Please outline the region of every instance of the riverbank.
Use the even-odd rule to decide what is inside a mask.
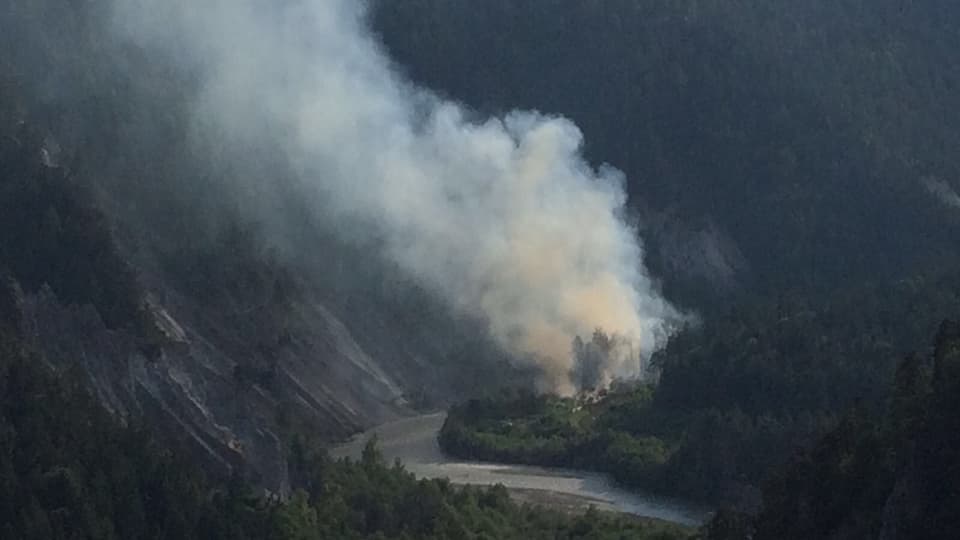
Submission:
[[[592,504],[597,508],[661,520],[686,526],[698,526],[706,520],[708,513],[705,509],[679,501],[619,488],[606,475],[575,470],[461,461],[443,455],[437,442],[437,436],[447,415],[441,412],[403,419],[376,427],[355,437],[351,441],[330,449],[331,456],[357,458],[369,439],[376,437],[378,445],[388,463],[399,459],[408,471],[421,478],[449,478],[451,482],[459,484],[484,485],[502,484],[519,500],[570,510],[588,507]]]

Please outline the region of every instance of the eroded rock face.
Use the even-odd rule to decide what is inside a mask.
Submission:
[[[290,489],[281,440],[281,416],[292,409],[311,422],[320,437],[332,440],[404,413],[405,407],[400,388],[354,340],[347,328],[321,305],[307,302],[299,303],[288,344],[277,352],[277,371],[269,382],[240,382],[235,374],[236,361],[222,351],[224,339],[245,339],[216,329],[215,321],[200,321],[187,314],[185,299],[169,294],[169,308],[152,301],[149,309],[167,338],[158,356],[149,359],[130,332],[108,329],[92,306],[64,306],[48,288],[24,297],[22,325],[25,335],[54,367],[68,376],[84,375],[104,405],[123,419],[137,417],[165,428],[166,432],[191,441],[206,462],[226,473],[243,464],[253,480],[272,492],[284,494]]]
[[[643,221],[650,240],[651,254],[656,256],[660,273],[665,276],[673,276],[678,283],[691,284],[702,284],[718,293],[725,294],[738,290],[751,280],[751,269],[746,258],[733,238],[708,216],[702,217],[699,223],[685,223],[666,213],[658,213],[647,209],[643,214]]]
[[[176,249],[183,239],[171,231],[157,231],[138,221],[136,211],[120,212],[120,196],[95,198],[99,185],[88,177],[75,177],[45,161],[39,150],[41,137],[22,124],[17,137],[4,136],[0,121],[0,165],[9,195],[7,209],[24,209],[19,215],[6,214],[7,235],[0,254],[0,290],[11,294],[0,317],[15,323],[31,346],[59,373],[86,382],[103,404],[120,419],[146,422],[170,437],[187,441],[210,470],[226,473],[240,470],[265,489],[282,494],[289,490],[284,442],[293,432],[331,442],[409,412],[408,398],[423,407],[437,407],[483,387],[487,379],[519,380],[483,338],[483,324],[462,324],[429,302],[423,294],[398,281],[389,269],[375,269],[376,257],[364,257],[362,263],[344,264],[343,253],[325,251],[316,264],[300,265],[267,257],[266,249],[240,233],[206,242],[190,251]],[[15,238],[18,250],[8,249]],[[348,268],[337,277],[336,268]]]

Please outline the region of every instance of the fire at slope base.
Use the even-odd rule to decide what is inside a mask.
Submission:
[[[542,372],[545,389],[567,394],[578,387],[603,386],[615,378],[640,377],[642,364],[662,342],[680,315],[659,293],[643,266],[643,251],[636,230],[624,219],[626,198],[622,174],[610,167],[592,168],[581,156],[582,133],[571,121],[534,112],[518,112],[475,122],[463,108],[413,85],[399,76],[366,26],[363,4],[350,0],[290,0],[280,3],[251,0],[117,0],[113,12],[114,29],[138,45],[181,60],[189,72],[197,74],[199,90],[191,105],[198,133],[209,133],[232,161],[255,160],[237,149],[281,143],[287,162],[299,173],[303,200],[315,201],[317,212],[334,218],[337,229],[357,238],[376,239],[389,259],[455,310],[487,320],[492,337],[519,362],[532,363]],[[238,179],[238,190],[270,192],[270,179]],[[604,346],[586,343],[597,327],[615,337]],[[269,208],[253,208],[262,222],[270,223]]]

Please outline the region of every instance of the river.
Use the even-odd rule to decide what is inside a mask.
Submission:
[[[443,412],[401,419],[379,426],[356,436],[348,442],[331,449],[331,456],[357,458],[368,440],[376,434],[380,448],[388,463],[398,458],[409,472],[423,478],[449,478],[452,483],[483,485],[502,484],[522,499],[568,503],[572,500],[606,509],[693,526],[702,524],[708,513],[702,508],[674,500],[634,491],[628,491],[617,486],[605,475],[574,470],[464,461],[449,458],[439,448],[437,436],[446,416]]]

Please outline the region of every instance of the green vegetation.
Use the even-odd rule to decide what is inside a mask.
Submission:
[[[6,265],[26,290],[34,291],[47,284],[65,303],[88,304],[95,306],[107,325],[112,327],[133,326],[138,322],[141,300],[134,272],[117,253],[104,217],[95,207],[87,191],[80,187],[62,168],[46,166],[41,155],[45,150],[41,136],[26,125],[22,123],[14,136],[0,137],[0,265]]]
[[[189,456],[198,454],[178,442],[177,434],[154,430],[146,418],[131,417],[121,420],[108,413],[86,386],[87,374],[76,368],[56,374],[21,338],[20,306],[26,295],[46,286],[66,303],[93,306],[109,325],[149,336],[141,290],[134,272],[117,251],[112,234],[87,190],[63,169],[42,161],[43,141],[25,124],[15,136],[0,138],[0,358],[0,537],[15,539],[256,538],[283,539],[340,538],[414,539],[445,538],[638,538],[682,538],[689,532],[679,527],[591,511],[579,516],[514,504],[505,489],[457,488],[444,481],[419,481],[398,466],[385,465],[374,447],[369,448],[359,463],[331,461],[308,436],[309,426],[290,426],[290,474],[295,486],[289,499],[254,492],[240,467],[230,479],[214,476]],[[213,253],[188,247],[171,260],[167,271],[192,289],[203,291],[202,300],[227,310],[254,305],[257,309],[238,323],[257,325],[260,335],[284,336],[282,309],[297,285],[259,247],[248,228],[227,228]],[[240,363],[236,375],[239,382],[270,384],[271,366]],[[282,346],[272,339],[263,343],[263,348]]]
[[[451,409],[440,434],[440,442],[444,450],[458,456],[471,459],[598,470],[606,472],[626,485],[651,487],[657,485],[661,471],[676,443],[666,442],[657,436],[633,433],[617,425],[626,416],[638,420],[649,414],[652,395],[650,388],[645,387],[629,393],[617,394],[595,404],[586,404],[576,399],[540,396],[524,393],[508,398],[489,398],[472,400]]]
[[[606,470],[624,484],[760,510],[759,518],[721,511],[706,533],[718,538],[860,538],[892,529],[920,538],[955,537],[957,468],[955,342],[947,325],[933,355],[898,361],[927,342],[937,323],[960,306],[960,215],[929,186],[960,187],[960,72],[956,59],[960,10],[952,0],[849,0],[593,0],[374,0],[370,20],[401,68],[417,80],[485,113],[525,107],[570,116],[584,131],[588,158],[624,169],[633,212],[641,215],[649,265],[671,298],[696,307],[703,322],[678,334],[655,359],[659,384],[613,393],[597,403],[524,395],[474,401],[454,408],[441,436],[445,449],[466,457]],[[101,29],[111,2],[41,0],[0,13],[0,132],[0,265],[4,270],[0,349],[0,537],[21,538],[603,537],[671,535],[650,526],[594,513],[573,518],[511,505],[502,490],[458,489],[441,482],[421,482],[369,455],[359,464],[332,462],[291,433],[296,494],[286,503],[253,496],[241,479],[208,478],[171,443],[134,418],[123,428],[82,388],[83,375],[50,373],[16,336],[14,282],[30,293],[48,285],[62,302],[94,306],[109,327],[133,329],[150,341],[135,270],[118,253],[101,207],[140,240],[177,291],[220,313],[236,332],[258,337],[254,346],[236,342],[237,382],[270,387],[277,353],[289,340],[284,314],[303,286],[259,242],[260,225],[237,218],[260,202],[294,244],[315,247],[299,260],[370,354],[409,362],[412,393],[448,384],[454,394],[494,383],[489,367],[503,361],[475,325],[452,319],[443,306],[371,254],[377,246],[349,244],[315,232],[326,225],[293,196],[282,153],[260,148],[249,162],[232,163],[218,138],[191,120],[193,82],[188,71],[134,49]],[[45,134],[55,134],[67,149],[63,168],[44,165]],[[264,178],[279,187],[275,199],[260,201]],[[23,118],[38,129],[13,128]]]
[[[765,476],[759,510],[756,516],[723,509],[704,527],[703,536],[711,540],[832,538],[839,540],[896,536],[923,539],[956,538],[960,531],[957,465],[960,461],[960,422],[956,414],[960,396],[960,323],[944,322],[930,354],[913,354],[898,363],[889,395],[882,406],[874,407],[864,400],[856,400],[838,418],[813,427],[815,443],[808,445],[785,424],[772,428],[754,423],[743,413],[739,418],[711,412],[715,417],[674,414],[672,421],[656,404],[649,387],[611,395],[587,406],[574,400],[527,395],[472,401],[453,409],[440,439],[445,449],[463,457],[587,468],[605,471],[626,484],[677,493],[676,479],[690,480],[696,472],[709,476],[701,485],[710,487],[717,463],[741,461],[740,469]],[[778,463],[748,467],[740,460],[759,459],[770,450],[791,458]],[[785,433],[798,438],[794,449],[783,448],[777,438]],[[700,457],[710,452],[719,453],[712,462]],[[689,446],[694,443],[706,448],[694,453]],[[766,434],[768,447],[756,447]],[[677,438],[679,425],[690,431]],[[700,468],[684,474],[679,467]],[[711,429],[697,427],[705,422]]]
[[[782,465],[790,453],[836,425],[846,410],[856,405],[875,413],[883,410],[889,401],[891,384],[899,360],[929,343],[940,321],[955,315],[960,301],[960,272],[954,271],[881,286],[865,286],[825,299],[790,299],[741,305],[677,336],[655,360],[662,372],[651,412],[647,417],[624,417],[622,426],[644,431],[647,424],[662,425],[683,442],[668,463],[669,488],[678,492],[752,507],[756,501],[757,489],[770,471]]]
[[[42,359],[31,353],[17,337],[16,306],[19,292],[11,278],[5,276],[0,292],[0,536],[13,539],[208,538],[258,538],[256,523],[266,524],[265,509],[235,483],[214,491],[198,468],[175,455],[139,422],[123,428],[85,388],[83,373],[66,373],[59,377],[49,371]]]
[[[453,409],[440,439],[447,452],[467,458],[574,467],[604,471],[625,484],[701,500],[752,508],[759,502],[760,486],[769,472],[781,466],[793,450],[834,427],[846,410],[857,404],[872,413],[883,409],[890,398],[889,388],[899,360],[930,338],[938,322],[952,314],[960,303],[960,272],[906,281],[887,287],[864,287],[827,300],[782,298],[776,302],[747,303],[680,333],[653,359],[660,372],[659,384],[614,393],[593,404],[581,404],[572,399],[526,396],[471,401]]]
[[[898,360],[928,343],[941,319],[955,316],[960,297],[957,263],[960,214],[931,193],[930,182],[941,180],[957,191],[960,163],[955,149],[960,131],[960,75],[955,58],[960,9],[948,0],[675,1],[619,0],[574,3],[555,1],[377,0],[370,20],[401,69],[419,82],[486,113],[522,108],[564,114],[583,130],[588,158],[623,169],[633,210],[641,216],[649,268],[662,279],[668,297],[692,306],[703,322],[678,334],[655,359],[661,375],[653,396],[625,394],[589,408],[596,418],[583,424],[545,404],[532,413],[497,412],[497,400],[457,407],[443,441],[450,452],[467,457],[582,466],[609,471],[626,483],[637,477],[644,487],[755,510],[765,476],[836,425],[855,403],[873,415],[885,410]],[[663,450],[666,461],[639,459],[635,467],[614,466],[606,451],[616,435]],[[713,272],[701,270],[719,252],[724,261]]]
[[[400,68],[418,81],[487,113],[520,108],[567,115],[583,130],[588,158],[623,169],[634,209],[644,215],[649,263],[673,297],[681,296],[699,309],[725,289],[722,276],[697,272],[722,244],[710,243],[679,257],[676,252],[693,237],[671,233],[674,220],[695,234],[718,228],[737,244],[728,261],[743,289],[774,296],[783,290],[830,291],[866,280],[900,278],[927,264],[956,258],[959,218],[923,187],[923,178],[941,178],[958,189],[960,158],[955,151],[960,131],[960,74],[955,57],[960,10],[951,0],[747,0],[734,2],[714,0],[604,0],[573,2],[558,0],[376,0],[371,22]]]
[[[837,426],[811,447],[796,454],[784,468],[773,475],[764,488],[762,509],[755,518],[726,513],[716,518],[706,529],[711,540],[741,539],[747,537],[784,540],[818,538],[846,539],[881,538],[950,539],[960,535],[960,499],[955,488],[960,479],[957,466],[960,461],[960,422],[956,414],[960,391],[960,324],[946,321],[941,327],[932,353],[908,356],[898,367],[889,406],[881,414],[872,414],[860,407],[853,408]]]
[[[445,480],[416,480],[399,465],[387,467],[374,446],[368,444],[359,463],[331,462],[321,454],[305,461],[296,460],[311,491],[300,491],[287,506],[304,505],[308,520],[320,524],[310,534],[283,538],[328,538],[375,537],[420,539],[425,538],[529,539],[620,538],[657,539],[684,538],[689,532],[678,526],[601,513],[593,510],[577,516],[569,516],[556,511],[512,503],[506,489],[501,486],[490,488],[455,487]],[[303,520],[303,513],[298,509],[294,521]]]
[[[302,305],[321,303],[343,323],[364,351],[375,358],[391,358],[393,375],[402,374],[410,400],[424,406],[438,406],[448,395],[463,395],[476,388],[475,380],[492,387],[504,372],[516,373],[477,321],[450,315],[447,305],[383,258],[376,242],[361,242],[320,210],[324,202],[305,195],[299,171],[292,171],[285,139],[257,137],[256,145],[229,137],[197,117],[198,73],[183,56],[170,57],[140,48],[113,26],[115,0],[90,0],[79,4],[63,0],[36,0],[0,14],[0,118],[0,138],[5,145],[14,142],[19,122],[29,125],[36,143],[16,159],[52,178],[63,178],[101,213],[102,229],[115,235],[127,264],[160,299],[179,297],[186,315],[211,341],[239,365],[235,375],[240,384],[272,385],[278,357],[303,342],[297,338],[312,331],[295,325],[306,317]],[[25,289],[33,290],[33,281],[48,282],[63,303],[93,304],[110,326],[123,325],[143,300],[118,293],[121,303],[109,298],[92,300],[104,285],[118,289],[124,280],[106,265],[115,281],[99,279],[70,298],[54,282],[83,276],[19,276]],[[56,153],[59,172],[40,165],[41,147],[49,142],[63,150]],[[29,238],[18,229],[42,218],[43,208],[0,232],[14,238]],[[513,379],[532,380],[526,373]],[[0,173],[0,185],[9,179]]]
[[[504,487],[486,489],[456,488],[445,481],[417,480],[398,465],[387,466],[374,446],[368,446],[360,462],[335,461],[297,441],[291,446],[291,476],[297,483],[289,500],[256,496],[238,473],[229,479],[206,476],[198,465],[187,460],[180,446],[154,432],[140,418],[128,418],[125,426],[108,413],[85,387],[83,374],[55,374],[23,344],[18,334],[18,304],[22,292],[8,274],[0,287],[0,537],[23,540],[168,538],[305,540],[331,538],[412,539],[682,539],[687,532],[678,527],[590,511],[577,516],[512,503]]]

